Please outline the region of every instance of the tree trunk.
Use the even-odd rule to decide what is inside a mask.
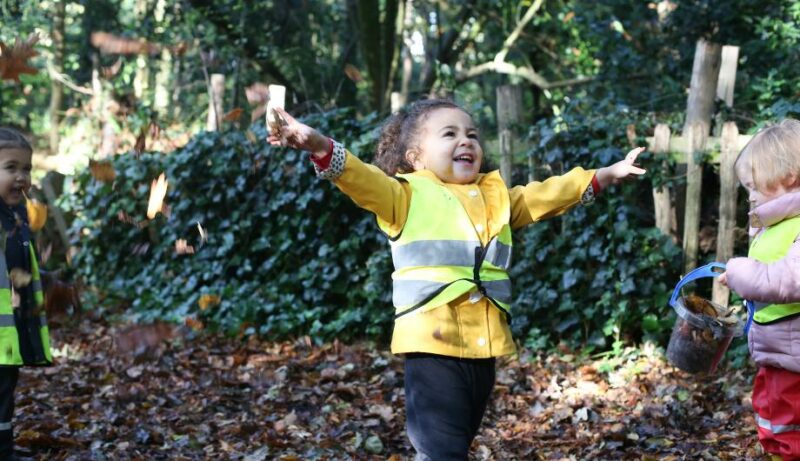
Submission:
[[[221,74],[212,74],[210,77],[210,85],[208,90],[209,94],[209,105],[207,117],[207,123],[206,127],[207,131],[217,131],[221,129],[224,103],[225,81],[225,76]]]
[[[358,0],[357,7],[358,21],[361,34],[360,42],[370,80],[370,95],[371,105],[373,109],[383,112],[388,108],[393,78],[397,69],[398,50],[403,26],[404,18],[405,0],[386,0],[383,11],[381,11],[381,3],[370,0]]]
[[[686,139],[687,177],[686,200],[683,241],[684,259],[684,274],[696,267],[698,254],[700,214],[701,210],[702,176],[702,164],[697,162],[697,158],[704,149],[709,135],[721,59],[721,46],[701,39],[696,46],[689,96],[687,102],[687,114],[682,134]]]
[[[53,65],[55,70],[60,74],[64,74],[65,32],[65,21],[66,0],[60,0],[55,3],[52,34],[53,52]],[[49,144],[51,154],[57,154],[59,147],[59,131],[64,88],[62,83],[56,79],[51,78],[51,92],[49,112],[50,123]]]
[[[496,88],[497,106],[497,121],[499,134],[500,154],[500,170],[501,176],[508,186],[512,186],[513,168],[513,142],[516,130],[521,121],[522,107],[522,91],[520,85],[506,85]]]

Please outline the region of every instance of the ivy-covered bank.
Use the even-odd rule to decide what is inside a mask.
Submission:
[[[72,230],[79,250],[72,263],[86,283],[129,303],[134,314],[144,320],[159,318],[181,322],[187,315],[203,321],[206,326],[233,332],[243,331],[275,339],[307,333],[317,339],[387,338],[392,325],[390,252],[371,215],[361,210],[333,186],[316,178],[304,153],[266,146],[263,127],[252,127],[256,141],[242,132],[202,133],[176,152],[118,155],[112,160],[118,176],[111,184],[96,180],[88,170],[73,178],[74,186],[62,203],[75,217]],[[662,174],[654,170],[650,179],[624,185],[608,191],[591,207],[575,209],[564,217],[537,224],[515,235],[513,278],[515,283],[514,328],[518,338],[533,347],[544,347],[560,340],[594,344],[602,349],[621,339],[640,339],[643,334],[663,334],[670,325],[666,301],[678,275],[679,249],[653,228],[651,181]],[[560,118],[536,127],[536,157],[556,174],[577,165],[589,168],[607,164],[623,156],[625,120],[634,116],[622,112],[603,121]],[[350,111],[342,110],[308,118],[306,122],[340,140],[363,158],[369,159],[377,133],[377,122],[372,116],[357,122]],[[168,179],[168,213],[148,222],[144,218],[151,181],[163,171]],[[175,241],[184,238],[196,253],[176,255]]]

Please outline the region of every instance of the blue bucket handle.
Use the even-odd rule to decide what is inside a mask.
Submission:
[[[699,278],[714,277],[721,275],[721,272],[714,271],[714,269],[721,269],[724,271],[726,268],[725,264],[716,262],[712,262],[701,267],[695,269],[691,271],[682,278],[676,286],[670,299],[669,304],[671,307],[675,308],[677,300],[684,285],[685,285]]]
[[[743,334],[746,339],[750,328],[753,321],[755,310],[755,305],[753,301],[745,300],[744,299],[744,303],[747,310],[747,320],[743,330]]]

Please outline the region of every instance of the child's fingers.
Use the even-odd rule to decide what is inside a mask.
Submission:
[[[295,122],[297,121],[291,115],[282,108],[280,107],[275,107],[274,109],[281,117],[286,124],[296,123]]]
[[[634,149],[630,151],[629,151],[625,158],[626,162],[631,163],[631,164],[635,161],[639,154],[640,154],[646,149],[643,147],[638,147]]]

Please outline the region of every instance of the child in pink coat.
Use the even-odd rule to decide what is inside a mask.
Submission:
[[[737,175],[742,185],[749,192],[752,243],[747,257],[732,258],[727,264],[727,271],[720,276],[720,281],[744,298],[753,302],[754,308],[753,322],[748,335],[749,350],[759,368],[755,379],[752,398],[760,443],[773,459],[800,460],[800,156],[800,124],[797,120],[787,119],[758,133],[741,152],[735,165]]]

